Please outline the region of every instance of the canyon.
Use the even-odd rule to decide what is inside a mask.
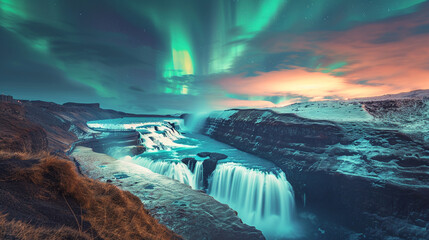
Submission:
[[[37,153],[44,152],[67,159],[76,166],[76,172],[130,192],[138,197],[147,211],[158,221],[186,239],[198,239],[202,236],[207,239],[264,239],[263,234],[270,239],[425,239],[429,237],[429,184],[428,97],[415,97],[298,103],[281,108],[263,109],[235,109],[212,112],[204,117],[188,114],[171,116],[139,115],[101,109],[98,105],[69,103],[62,105],[38,101],[22,101],[18,103],[1,103],[0,130],[0,146],[2,151]],[[261,224],[273,220],[272,216],[281,216],[281,228],[292,226],[297,229],[293,235],[289,230],[279,235],[269,235],[274,228]],[[15,207],[3,204],[2,211],[16,213]],[[262,199],[248,205],[243,204],[253,199]],[[252,187],[252,182],[261,184],[262,188]],[[20,162],[15,160],[7,163],[20,166]],[[27,168],[39,162],[28,162]],[[72,198],[72,209],[78,207]],[[68,220],[67,225],[73,227],[72,221]],[[37,216],[32,221],[37,222]]]

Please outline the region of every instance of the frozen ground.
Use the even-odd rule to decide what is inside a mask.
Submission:
[[[374,117],[366,111],[361,104],[357,102],[339,101],[323,101],[319,102],[308,102],[298,103],[286,106],[285,107],[273,108],[271,109],[279,113],[293,113],[301,117],[312,119],[320,120],[339,121],[343,122],[345,121],[349,122],[364,121],[373,121]]]

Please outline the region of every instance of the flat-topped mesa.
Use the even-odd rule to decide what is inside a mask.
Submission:
[[[70,107],[81,107],[96,108],[100,108],[100,104],[98,103],[82,103],[66,102],[68,103],[64,103],[63,106]]]
[[[1,94],[0,97],[0,102],[6,102],[10,103],[14,102],[14,101],[13,97],[9,95],[5,95]]]
[[[6,102],[0,101],[0,113],[1,111],[0,122],[0,136],[13,150],[20,151],[24,150],[36,152],[39,151],[48,151],[63,152],[70,148],[71,144],[81,138],[91,137],[92,132],[87,126],[86,122],[95,119],[103,119],[118,118],[133,115],[112,110],[100,109],[98,104],[85,104],[73,103],[62,105],[51,102],[22,100],[15,100],[12,102]],[[14,133],[7,133],[12,131]]]

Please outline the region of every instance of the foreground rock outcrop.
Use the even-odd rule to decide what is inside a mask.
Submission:
[[[347,227],[371,239],[383,239],[390,236],[405,239],[425,239],[429,237],[429,150],[425,142],[388,125],[382,121],[372,122],[340,122],[308,119],[292,114],[280,114],[270,110],[231,110],[212,114],[206,121],[203,132],[216,140],[229,144],[239,149],[272,161],[284,171],[295,190],[298,207],[302,210],[313,212],[318,216]],[[375,104],[366,103],[368,107]]]
[[[0,239],[7,239],[133,239],[183,239],[162,225],[147,212],[139,198],[112,185],[93,180],[78,174],[72,162],[44,153],[35,154],[23,153],[12,153],[0,152]]]

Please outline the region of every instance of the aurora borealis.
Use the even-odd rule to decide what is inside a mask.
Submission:
[[[429,88],[429,4],[423,0],[209,0],[150,0],[138,1],[100,0],[93,1],[75,0],[0,0],[0,92],[13,95],[18,98],[54,101],[101,102],[103,107],[133,112],[167,113],[231,107],[268,107],[300,101],[364,97]]]

